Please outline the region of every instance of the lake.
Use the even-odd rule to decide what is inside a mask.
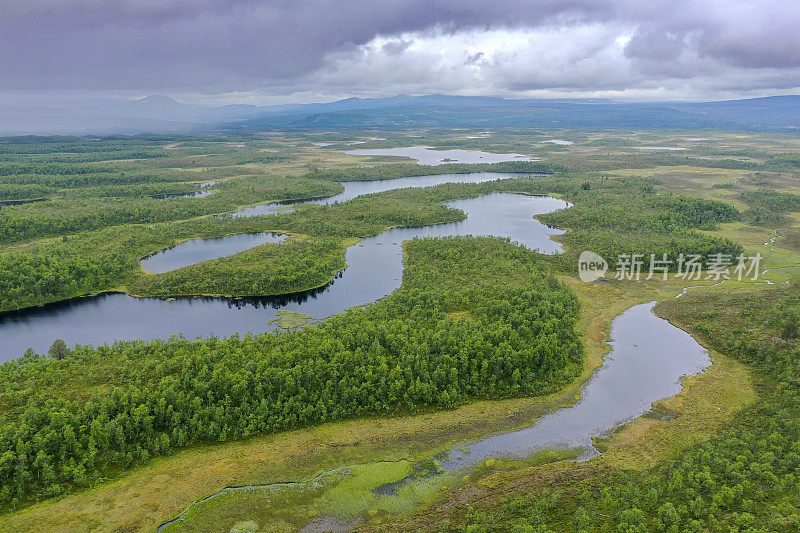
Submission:
[[[495,163],[511,161],[535,161],[539,160],[526,155],[511,153],[505,154],[479,151],[454,149],[448,150],[437,150],[429,147],[418,146],[414,147],[389,148],[381,149],[363,149],[349,150],[344,153],[351,155],[372,156],[385,156],[406,157],[416,160],[419,165],[437,165],[449,163]]]
[[[559,253],[562,246],[549,238],[564,231],[541,224],[533,216],[569,207],[569,203],[553,198],[507,193],[495,193],[476,198],[446,202],[448,206],[463,210],[469,218],[459,222],[411,228],[394,228],[350,246],[346,252],[347,268],[324,287],[291,295],[256,298],[228,298],[206,297],[169,299],[132,297],[122,293],[111,293],[69,300],[32,308],[0,314],[0,362],[19,356],[30,346],[37,352],[45,352],[56,338],[64,339],[70,346],[76,343],[98,345],[118,340],[168,338],[174,334],[189,338],[263,332],[276,329],[269,321],[276,318],[279,310],[295,311],[320,319],[358,305],[370,303],[391,293],[400,286],[402,277],[402,241],[414,238],[459,235],[491,235],[509,238],[531,249],[537,249],[543,253]]]

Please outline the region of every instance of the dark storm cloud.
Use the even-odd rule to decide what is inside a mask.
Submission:
[[[326,54],[343,51],[368,41],[376,35],[422,30],[441,23],[451,29],[497,25],[538,24],[565,12],[577,17],[598,17],[611,8],[605,2],[535,2],[464,0],[445,2],[422,0],[397,0],[389,2],[334,0],[291,1],[217,0],[115,0],[33,0],[25,2],[3,1],[0,20],[0,64],[5,72],[0,79],[0,88],[13,89],[57,87],[70,88],[121,88],[233,86],[302,75],[320,66]]]
[[[127,90],[208,93],[240,91],[293,94],[312,86],[318,95],[329,89],[341,92],[378,92],[467,90],[499,93],[552,88],[571,90],[644,90],[689,84],[701,91],[800,86],[800,9],[795,0],[758,0],[735,2],[727,0],[398,0],[386,1],[364,0],[0,0],[0,90]],[[491,33],[510,31],[516,41],[493,47]],[[462,49],[453,50],[452,43],[463,43]]]
[[[402,53],[406,50],[413,44],[413,40],[400,40],[396,41],[392,41],[385,43],[382,47],[382,51],[387,54],[392,55],[397,55]]]
[[[687,52],[694,53],[701,58],[705,58],[743,68],[783,68],[800,66],[800,33],[797,28],[800,23],[800,4],[795,0],[757,0],[734,2],[723,0],[710,0],[705,2],[679,1],[669,2],[641,2],[620,13],[621,17],[637,23],[637,30],[625,52],[629,57],[663,61],[674,61]]]

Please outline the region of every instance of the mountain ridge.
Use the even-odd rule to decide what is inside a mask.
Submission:
[[[225,130],[282,129],[408,128],[419,127],[604,127],[726,129],[774,131],[795,131],[800,125],[800,95],[783,95],[744,99],[698,102],[622,102],[605,99],[510,99],[494,96],[468,96],[437,94],[415,96],[403,94],[378,98],[352,97],[330,102],[274,105],[231,104],[220,106],[206,106],[182,103],[166,95],[154,94],[139,99],[125,101],[107,100],[61,107],[0,107],[0,135],[44,134],[157,133]]]

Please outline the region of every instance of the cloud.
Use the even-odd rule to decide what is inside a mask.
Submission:
[[[625,29],[592,24],[578,24],[567,28],[549,27],[536,30],[507,28],[450,32],[443,29],[400,36],[404,42],[411,43],[400,53],[386,54],[384,39],[380,37],[353,50],[330,56],[324,68],[314,73],[313,78],[325,86],[349,87],[361,81],[384,90],[394,87],[400,92],[425,92],[426,88],[433,86],[444,92],[459,92],[466,88],[494,94],[508,90],[523,91],[546,88],[607,87],[621,87],[630,77],[622,49],[615,39]]]
[[[515,96],[568,94],[682,98],[792,90],[800,85],[800,10],[789,0],[755,0],[747,3],[722,0],[541,0],[522,2],[514,0],[395,0],[391,2],[355,0],[0,0],[0,91],[136,91],[234,98],[299,100],[344,95],[445,92]]]
[[[413,44],[413,40],[399,40],[395,41],[390,41],[383,44],[381,48],[382,52],[388,55],[400,55],[406,50]]]
[[[522,9],[514,1],[498,0],[487,6],[483,1],[431,2],[424,0],[398,0],[391,2],[340,0],[291,1],[213,0],[32,0],[24,2],[5,0],[0,4],[0,63],[6,68],[0,87],[7,89],[23,89],[53,86],[68,88],[128,88],[250,85],[299,76],[321,66],[327,54],[345,51],[379,36],[422,30],[441,23],[455,29],[503,24],[537,23],[568,10],[586,14],[594,10],[591,1],[584,6],[577,2],[546,2],[537,9]]]

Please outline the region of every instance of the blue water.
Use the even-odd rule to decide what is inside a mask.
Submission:
[[[402,275],[402,241],[417,237],[463,235],[491,235],[505,237],[543,253],[559,253],[562,247],[550,237],[564,232],[540,223],[533,216],[568,207],[566,202],[553,198],[507,193],[495,193],[476,198],[447,202],[448,206],[463,210],[468,216],[465,221],[413,228],[394,228],[349,247],[346,252],[347,268],[331,282],[322,288],[286,296],[241,299],[206,297],[172,299],[131,297],[120,292],[74,299],[34,308],[0,314],[0,361],[17,357],[30,347],[39,352],[45,352],[55,339],[61,338],[71,345],[76,343],[100,345],[118,340],[168,338],[174,334],[189,338],[231,335],[235,333],[256,333],[276,329],[268,322],[277,317],[277,310],[298,311],[320,320],[354,306],[373,302],[391,293],[400,286]],[[375,182],[358,182],[356,190],[372,192]],[[495,175],[455,175],[475,180],[495,179]],[[400,180],[383,181],[385,188],[396,188]],[[424,183],[436,182],[436,177],[426,175]],[[354,194],[348,182],[345,193]],[[438,176],[438,182],[446,182],[448,177]],[[170,259],[162,268],[174,266]],[[242,239],[240,235],[224,239]]]
[[[163,273],[208,260],[232,255],[260,245],[271,243],[275,244],[283,242],[288,237],[284,234],[272,232],[249,234],[236,234],[218,238],[188,240],[168,249],[162,250],[143,259],[140,263],[146,272],[155,273]]]

